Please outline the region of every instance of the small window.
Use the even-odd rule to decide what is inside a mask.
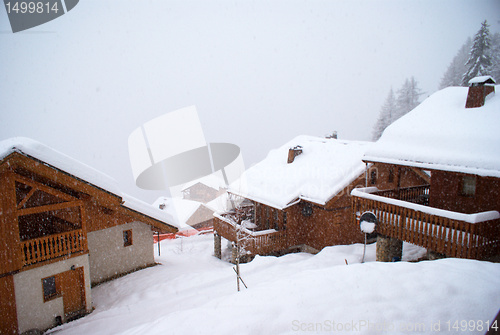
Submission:
[[[132,237],[132,230],[125,230],[127,231],[123,231],[123,235],[124,247],[127,247],[132,245],[133,244]]]
[[[476,191],[476,177],[472,175],[467,175],[463,177],[462,184],[462,195],[467,196],[474,196]]]
[[[287,226],[287,212],[283,212],[283,230],[286,230]]]
[[[42,284],[44,297],[44,301],[48,301],[55,298],[59,296],[58,290],[57,289],[56,280],[55,276],[53,276],[42,279]]]
[[[275,228],[274,228],[277,232],[279,229],[279,212],[276,208],[274,211],[274,218]]]
[[[370,179],[371,185],[375,185],[377,180],[377,172],[376,170],[372,170],[370,174]]]
[[[388,182],[390,183],[394,182],[394,169],[392,166],[389,170],[388,178]]]

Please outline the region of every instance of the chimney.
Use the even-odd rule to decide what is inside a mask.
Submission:
[[[469,81],[469,89],[465,107],[468,108],[475,108],[483,106],[487,95],[495,92],[495,80],[490,76],[480,76],[474,78]]]
[[[337,131],[333,131],[333,133],[329,135],[325,136],[328,139],[337,139],[338,137]]]
[[[287,163],[289,164],[293,162],[295,158],[296,157],[302,153],[302,147],[299,145],[289,149],[288,156],[288,158]]]

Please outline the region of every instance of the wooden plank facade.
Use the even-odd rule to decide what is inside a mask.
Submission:
[[[395,188],[383,191],[369,193],[375,196],[369,199],[353,195],[353,218],[356,223],[361,213],[368,211],[375,213],[379,221],[377,232],[382,235],[421,246],[436,253],[450,257],[474,259],[488,259],[500,254],[500,219],[489,219],[492,215],[485,215],[486,219],[472,222],[452,218],[460,216],[455,214],[475,214],[496,211],[500,211],[500,179],[446,171],[432,170],[431,174],[430,185],[424,188]],[[428,209],[444,210],[442,212]]]
[[[90,265],[93,259],[106,258],[108,254],[89,253],[88,234],[94,232],[101,233],[134,222],[139,222],[150,227],[150,242],[147,263],[153,263],[152,230],[168,233],[178,230],[162,222],[123,206],[121,197],[28,155],[15,151],[0,160],[0,310],[2,317],[0,328],[0,334],[13,334],[20,333],[32,328],[45,329],[72,318],[77,314],[91,312],[90,287]],[[42,310],[49,305],[44,302],[62,298],[62,309],[47,310],[46,314],[35,312],[29,309],[38,306],[37,310]],[[54,319],[54,314],[61,316],[58,320]],[[131,247],[142,248],[146,247],[137,245]],[[29,290],[25,289],[24,285],[29,285]],[[59,305],[51,302],[50,306]]]

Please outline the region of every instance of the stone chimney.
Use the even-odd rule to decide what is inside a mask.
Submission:
[[[469,89],[465,107],[468,108],[474,108],[483,106],[487,95],[495,92],[495,80],[490,76],[481,76],[473,78],[469,82]]]
[[[288,158],[287,163],[289,164],[293,162],[295,158],[303,152],[302,147],[299,145],[289,149],[288,156]]]

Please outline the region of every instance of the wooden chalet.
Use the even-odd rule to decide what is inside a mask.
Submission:
[[[357,243],[364,242],[364,235],[351,219],[352,214],[350,194],[352,189],[369,185],[380,185],[381,177],[389,173],[385,168],[371,164],[367,165],[360,159],[372,143],[365,142],[343,141],[332,138],[328,139],[305,136],[300,136],[278,149],[270,152],[267,158],[246,171],[239,182],[230,186],[229,192],[233,195],[233,200],[236,204],[233,209],[215,215],[214,223],[215,237],[215,255],[221,258],[221,237],[233,242],[248,256],[273,254],[278,255],[296,251],[317,252],[326,246]],[[412,168],[402,168],[400,174],[408,176],[402,182],[405,186],[424,185],[428,184],[428,175],[415,173]],[[394,177],[389,183],[399,183]]]
[[[154,264],[153,249],[153,231],[174,232],[178,229],[167,223],[168,218],[140,201],[122,195],[112,179],[68,157],[29,139],[16,138],[0,142],[0,334],[15,334],[34,329],[44,330],[92,311],[91,286],[138,269]]]
[[[471,79],[471,88],[455,87],[447,88],[434,94],[412,111],[387,128],[380,139],[366,153],[362,160],[394,171],[407,168],[419,169],[431,175],[428,187],[416,189],[401,186],[357,189],[352,192],[354,219],[359,219],[359,215],[366,211],[372,211],[378,219],[377,260],[386,261],[401,257],[401,245],[404,241],[427,248],[431,257],[451,257],[475,259],[498,259],[500,251],[500,139],[498,128],[500,121],[500,97],[495,96],[494,80],[488,76]]]
[[[205,204],[213,200],[225,192],[225,185],[223,180],[214,175],[210,175],[205,177],[189,183],[184,185],[182,189],[182,193],[183,199],[195,201]]]

